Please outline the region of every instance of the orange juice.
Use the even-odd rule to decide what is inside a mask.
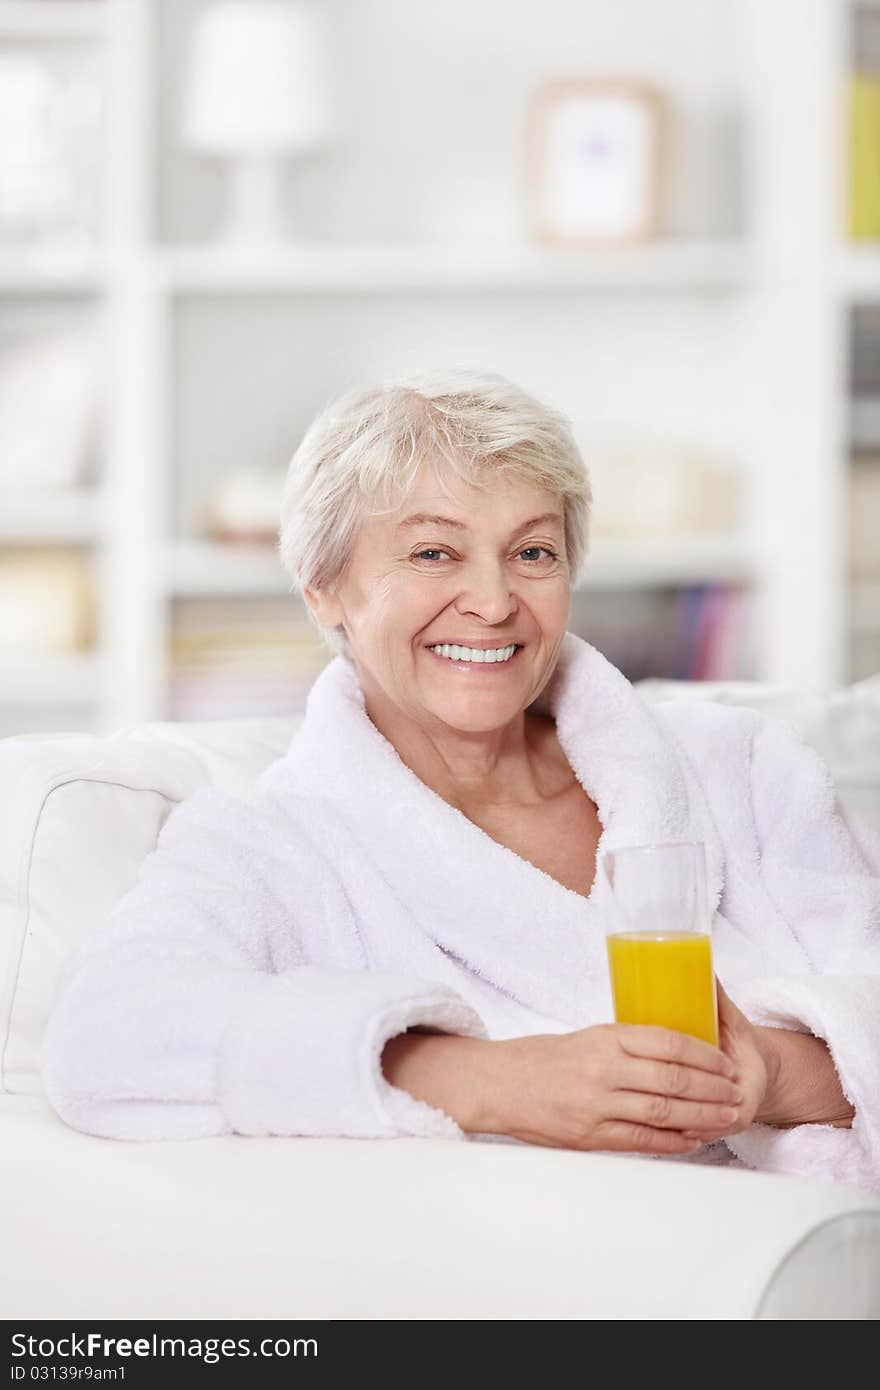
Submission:
[[[616,1022],[661,1026],[691,1034],[717,1047],[719,1043],[716,999],[710,937],[708,933],[660,931],[608,934],[607,946]]]

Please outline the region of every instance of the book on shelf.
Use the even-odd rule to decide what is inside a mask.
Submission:
[[[748,649],[748,599],[744,591],[730,587],[710,586],[700,592],[690,667],[683,678],[695,680],[718,680],[743,678],[745,671],[752,669]]]
[[[851,72],[848,87],[848,110],[849,178],[847,215],[849,236],[855,240],[880,238],[880,14],[875,6],[857,4],[848,7]]]
[[[850,472],[849,522],[849,542],[850,572],[854,578],[880,581],[880,453],[858,455],[854,460]]]
[[[848,228],[849,236],[856,241],[880,237],[880,76],[860,70],[850,77],[849,100],[849,187]]]
[[[754,677],[750,592],[737,586],[709,584],[638,591],[625,590],[585,592],[573,606],[571,628],[596,647],[633,682],[649,678],[688,680],[748,679]]]
[[[186,721],[253,716],[282,716],[302,713],[309,688],[332,655],[308,621],[290,600],[238,599],[219,602],[208,600],[179,600],[175,605],[169,655],[168,718]]]
[[[0,545],[0,652],[8,659],[32,660],[46,656],[80,652],[91,648],[96,641],[98,624],[98,601],[91,557],[74,548],[41,546],[4,548]]]

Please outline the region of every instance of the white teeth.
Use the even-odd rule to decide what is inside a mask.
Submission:
[[[516,650],[516,645],[512,644],[498,649],[478,649],[468,648],[455,644],[439,644],[429,649],[440,655],[456,661],[483,663],[495,663],[504,662],[510,659]]]

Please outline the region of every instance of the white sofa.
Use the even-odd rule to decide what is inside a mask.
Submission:
[[[880,1316],[880,1200],[837,1184],[660,1160],[478,1142],[227,1137],[156,1145],[97,1139],[68,1128],[47,1105],[38,1076],[39,1048],[62,962],[96,927],[132,883],[172,807],[206,783],[242,790],[288,746],[295,718],[142,725],[103,739],[74,733],[0,739],[0,1166],[5,1190],[0,1318],[24,1320],[120,1318],[157,1319],[867,1318]],[[824,697],[748,684],[687,686],[657,681],[641,683],[648,699],[680,694],[751,704],[790,721],[823,755],[834,773],[844,813],[880,871],[880,684],[879,678]]]

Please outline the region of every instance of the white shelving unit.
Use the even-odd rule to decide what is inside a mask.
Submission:
[[[91,704],[101,701],[103,683],[106,676],[100,654],[78,653],[60,656],[49,655],[5,662],[3,670],[4,699],[31,708],[36,706],[44,709],[59,705],[63,707]]]
[[[265,255],[237,255],[222,251],[179,249],[158,254],[154,266],[160,288],[172,293],[234,293],[260,291],[332,294],[459,290],[472,288],[510,293],[637,290],[734,292],[749,285],[752,277],[747,250],[738,244],[689,241],[678,244],[654,244],[633,252],[607,251],[574,257],[569,253],[531,248],[458,250],[432,247],[389,246],[309,248]]]
[[[587,590],[599,587],[618,588],[723,583],[735,584],[760,581],[760,559],[745,543],[725,535],[707,536],[666,537],[662,540],[620,542],[597,538],[591,546],[588,574],[581,586]]]
[[[105,506],[106,500],[102,490],[81,488],[42,496],[38,504],[13,496],[4,498],[0,522],[0,544],[8,546],[38,542],[73,544],[99,541],[106,531]]]
[[[39,0],[38,4],[29,0],[1,0],[0,5],[0,38],[56,40],[62,38],[99,38],[104,35],[107,11],[104,0]]]
[[[175,597],[284,595],[289,587],[275,555],[180,537],[173,524],[176,398],[175,321],[180,307],[285,296],[297,303],[430,295],[435,300],[476,291],[512,305],[533,294],[582,305],[585,317],[616,299],[694,303],[737,324],[743,351],[727,405],[737,422],[749,492],[748,525],[742,537],[671,538],[660,545],[595,543],[589,582],[604,589],[729,581],[754,583],[758,600],[757,677],[825,689],[844,682],[847,614],[845,531],[847,448],[846,326],[852,302],[880,300],[880,251],[848,249],[843,240],[844,106],[849,0],[800,0],[795,17],[788,0],[742,0],[730,7],[738,34],[739,99],[745,136],[747,238],[671,237],[642,249],[588,254],[553,253],[530,247],[350,245],[237,255],[208,246],[163,244],[157,237],[158,159],[154,141],[160,102],[156,34],[157,0],[84,0],[80,3],[0,3],[0,42],[83,40],[105,46],[110,106],[105,186],[105,237],[101,249],[77,255],[0,256],[0,313],[24,297],[86,295],[99,306],[109,334],[106,445],[95,496],[55,499],[38,514],[4,503],[0,544],[62,541],[95,546],[101,583],[99,651],[58,664],[38,662],[4,675],[0,702],[93,702],[78,726],[104,731],[166,715],[170,610]],[[867,623],[876,594],[861,594],[858,621]]]
[[[203,541],[176,542],[169,548],[165,580],[167,595],[172,596],[279,595],[289,592],[289,582],[277,555],[251,546],[234,546]]]
[[[0,294],[25,296],[38,295],[51,295],[91,294],[105,292],[109,278],[102,260],[98,255],[83,253],[45,253],[22,256],[4,254],[0,259]]]

